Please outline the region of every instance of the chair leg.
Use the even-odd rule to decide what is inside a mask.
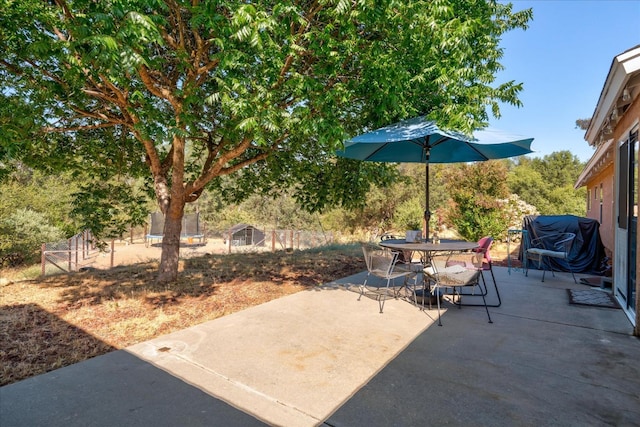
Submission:
[[[496,306],[497,307],[501,306],[501,298],[497,284],[492,268],[490,268],[491,275],[493,280],[496,293],[498,300],[498,302]]]
[[[567,267],[571,273],[573,279],[576,284],[578,283],[575,276],[573,271],[569,262],[567,260]],[[548,261],[550,271],[551,271],[553,276],[555,277],[554,271],[551,265],[550,261]],[[566,261],[566,258],[560,258],[563,259]]]
[[[389,294],[390,288],[390,284],[392,279],[387,279],[387,284],[383,295],[382,291],[378,296],[378,300],[381,314],[383,313],[384,303],[385,305],[386,298]],[[395,291],[396,290],[392,291],[395,295]]]
[[[553,268],[549,259],[544,257],[543,256],[542,262],[543,274],[542,278],[542,282],[544,282],[544,280],[545,274],[547,270],[551,272],[553,278],[555,275]],[[545,261],[546,259],[546,263]]]
[[[395,300],[400,298],[400,293],[404,290],[405,296],[407,291],[409,287],[408,282],[409,284],[409,276],[407,275],[408,276],[404,276],[403,283],[401,287],[399,289],[395,290],[395,285],[394,288],[394,296]]]
[[[412,288],[411,293],[413,296],[413,303],[415,307],[418,307],[417,298],[418,280],[419,274],[416,273],[415,278],[413,289]],[[422,278],[422,292],[423,298],[422,309],[424,309],[424,297],[426,290],[424,275]]]
[[[480,273],[481,273],[482,283],[483,286],[480,287],[480,290],[483,295],[486,296],[488,295],[488,289],[484,275],[483,270],[481,270]]]
[[[432,286],[431,280],[427,281],[423,276],[422,291],[422,297],[421,310],[424,311],[425,309],[425,301],[428,297],[429,310],[433,309],[432,308],[431,297],[433,293],[433,287],[435,287],[435,282]]]
[[[498,300],[497,304],[486,304],[486,301],[484,301],[484,304],[462,303],[459,300],[458,305],[463,306],[478,306],[497,307],[501,307],[501,297],[493,271],[490,269],[491,274],[495,289]],[[467,296],[483,296],[483,300],[488,294],[488,286],[487,286],[483,271],[481,271],[481,277],[483,282],[484,288],[484,292],[481,285],[479,285],[481,292],[481,294],[471,294]]]
[[[458,291],[458,299],[459,297],[457,304],[455,301],[455,297],[456,291],[454,286],[453,288],[453,295],[452,302],[457,305],[460,310],[462,306],[484,306],[488,317],[488,323],[493,323],[492,319],[491,319],[489,310],[488,309],[489,306],[486,302],[485,294],[482,291],[482,286],[479,281],[476,285],[480,288],[481,293],[474,296],[481,296],[483,300],[483,304],[462,304],[461,299],[462,295],[461,291]],[[440,320],[439,316],[439,326],[442,326]],[[466,296],[472,296],[474,295],[466,294]],[[497,290],[497,284],[496,286],[496,292]]]
[[[459,297],[458,306],[460,310],[462,306],[462,305],[471,306],[484,306],[488,317],[488,323],[493,323],[492,319],[491,319],[488,307],[489,306],[486,301],[485,295],[482,291],[480,281],[476,284],[480,289],[481,293],[480,294],[483,300],[483,304],[462,304],[461,301],[461,294],[459,291]],[[455,287],[454,289],[454,295],[455,293]],[[497,286],[496,289],[497,291]]]
[[[577,284],[578,283],[574,274],[573,270],[571,268],[570,264],[567,263],[569,269],[572,275],[574,282],[575,283]]]
[[[440,306],[439,289],[438,282],[434,283],[433,289],[436,295],[437,306],[438,312],[438,326],[442,326],[440,310]],[[431,297],[429,295],[429,301],[431,301]]]
[[[360,294],[358,298],[358,301],[360,301],[362,296],[363,296],[366,289],[366,286],[370,273],[367,273],[367,275],[363,283],[360,287]]]
[[[571,265],[565,257],[564,259],[566,262],[568,268],[572,275],[574,282],[575,283],[577,284],[578,283],[575,276],[572,267],[571,269]]]
[[[486,300],[484,296],[484,295],[482,296],[484,303],[486,312],[489,320],[488,323],[493,323],[491,318],[490,315],[487,304],[486,305]]]
[[[544,282],[545,275],[547,270],[551,272],[553,277],[555,277],[555,275],[552,267],[548,259],[543,256],[540,263],[539,262],[539,267],[541,266],[543,270],[543,273],[541,282]]]

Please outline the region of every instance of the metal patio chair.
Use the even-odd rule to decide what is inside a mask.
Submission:
[[[416,276],[416,272],[409,268],[404,268],[397,266],[399,256],[399,252],[393,252],[372,244],[363,244],[362,247],[367,269],[367,275],[363,283],[360,287],[360,294],[358,302],[365,293],[374,295],[379,303],[380,313],[383,313],[384,304],[388,296],[398,297],[402,288],[406,287],[409,277]],[[381,288],[366,285],[371,275],[381,278],[386,280],[386,288]],[[403,277],[403,283],[400,289],[395,290],[395,282],[393,288],[391,286],[395,279]]]
[[[528,276],[529,262],[536,262],[539,269],[543,269],[542,282],[544,281],[546,271],[550,270],[553,276],[555,276],[552,264],[550,259],[564,260],[567,267],[571,273],[575,283],[577,283],[571,264],[569,257],[572,246],[576,236],[574,233],[554,233],[531,240],[529,248],[526,251],[526,271],[525,275]]]
[[[481,238],[478,242],[478,248],[471,250],[474,252],[482,256],[481,262],[476,265],[468,261],[465,262],[465,268],[479,270],[481,273],[484,297],[488,295],[488,290],[487,283],[484,272],[488,271],[491,275],[498,302],[494,304],[486,304],[488,307],[497,307],[501,306],[501,298],[500,294],[492,267],[492,260],[490,250],[494,240],[491,236]],[[465,303],[460,305],[473,306],[484,306],[485,304],[475,303]],[[468,295],[477,296],[480,294],[474,293]]]
[[[487,314],[489,323],[493,323],[486,303],[485,292],[482,288],[481,280],[482,276],[482,264],[483,254],[476,252],[444,252],[431,254],[429,265],[424,270],[425,280],[429,280],[431,294],[440,296],[440,288],[452,290],[452,302],[461,308],[463,294],[461,290],[465,288],[473,290],[478,288],[478,293],[476,295],[481,297]],[[438,325],[442,326],[440,310],[440,297],[436,298],[438,311]],[[471,264],[474,268],[467,268]],[[459,300],[456,302],[456,294]]]

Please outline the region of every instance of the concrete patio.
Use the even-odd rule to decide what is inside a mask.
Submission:
[[[446,307],[440,328],[436,323],[436,310],[421,311],[404,300],[388,300],[381,315],[376,301],[368,298],[357,301],[356,289],[365,273],[339,280],[312,291],[300,293],[30,379],[0,388],[0,425],[5,426],[219,425],[230,426],[266,425],[301,426],[409,426],[434,424],[504,426],[640,425],[640,340],[632,336],[632,326],[621,310],[569,304],[567,289],[590,289],[585,285],[575,284],[567,272],[540,281],[542,272],[532,270],[526,278],[523,272],[494,267],[502,298],[502,307],[490,308],[494,324],[489,324],[483,307]],[[490,302],[496,300],[490,285]]]

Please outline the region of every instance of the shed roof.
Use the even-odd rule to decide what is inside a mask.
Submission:
[[[229,228],[228,232],[232,234],[244,229],[249,228],[255,229],[255,227],[251,225],[243,223],[239,223]]]

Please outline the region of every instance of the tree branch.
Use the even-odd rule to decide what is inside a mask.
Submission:
[[[182,109],[180,104],[168,89],[164,88],[158,86],[151,75],[150,76],[149,71],[145,65],[139,67],[138,71],[142,81],[146,88],[154,95],[160,98],[168,101],[173,107],[176,114],[180,114]]]
[[[54,74],[38,65],[32,61],[28,59],[25,59],[26,64],[27,63],[33,68],[37,70],[47,77],[64,87],[66,89],[68,89],[68,85]]]
[[[65,17],[70,20],[74,18],[73,14],[72,13],[65,0],[55,0],[55,2],[62,10]]]
[[[111,80],[105,76],[99,73],[100,80],[115,94],[117,99],[117,103],[120,107],[124,107],[128,104],[126,91],[125,93],[119,88],[113,84]]]
[[[69,127],[61,127],[63,128],[55,127],[44,127],[42,130],[46,133],[63,133],[67,132],[89,130],[100,129],[114,126],[119,123],[114,123],[108,122],[110,123],[102,123],[93,125],[89,125]]]

